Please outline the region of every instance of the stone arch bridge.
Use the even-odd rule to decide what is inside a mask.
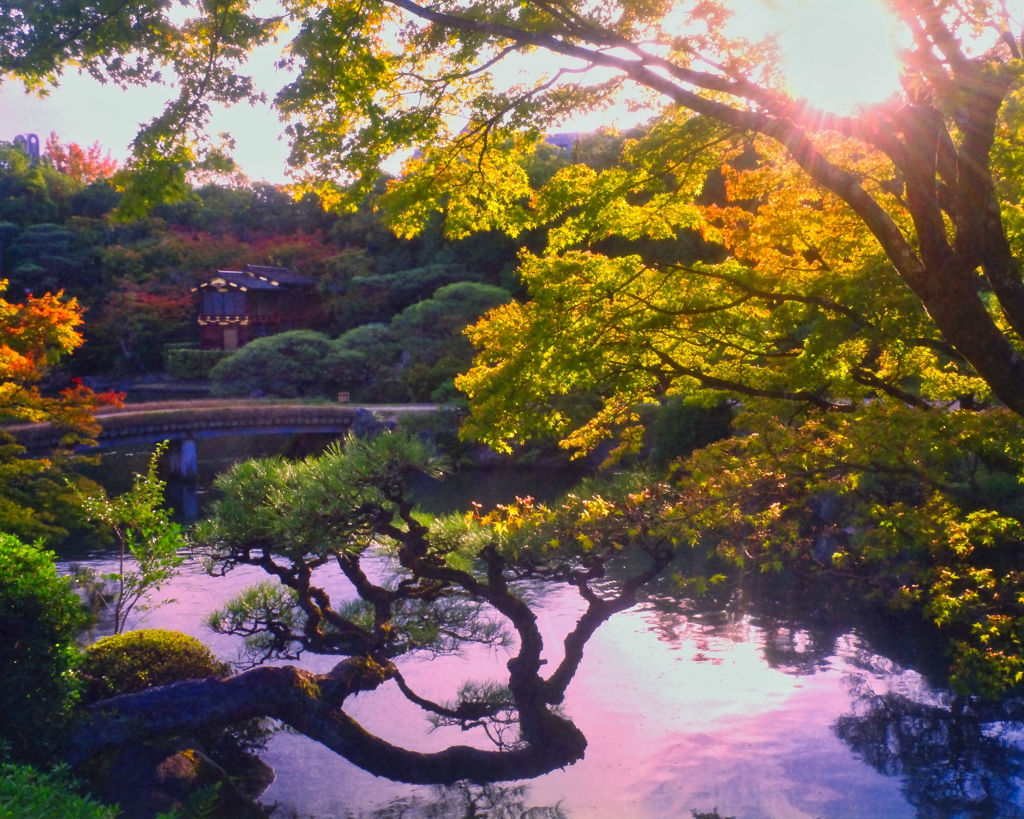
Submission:
[[[168,468],[172,475],[188,479],[195,477],[197,467],[195,441],[200,438],[239,435],[316,433],[343,435],[351,431],[358,433],[379,423],[394,422],[401,414],[435,411],[436,405],[393,405],[369,409],[342,404],[307,404],[252,400],[166,402],[130,404],[120,408],[104,408],[95,415],[102,428],[95,447],[80,447],[78,451],[89,452],[120,446],[171,441]],[[60,430],[47,423],[14,425],[4,428],[26,447],[28,456],[42,456],[60,444]]]

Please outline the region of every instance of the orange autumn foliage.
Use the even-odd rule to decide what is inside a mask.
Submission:
[[[83,184],[89,184],[98,180],[111,178],[119,166],[117,161],[111,157],[108,150],[105,156],[99,142],[94,143],[91,147],[84,148],[75,143],[62,144],[55,132],[51,132],[46,144],[46,152],[56,170]]]
[[[68,445],[84,442],[98,433],[99,429],[93,417],[93,412],[100,404],[118,404],[124,396],[113,393],[98,394],[79,382],[52,397],[43,395],[37,386],[59,359],[81,345],[83,338],[76,328],[82,324],[82,310],[75,299],[65,300],[60,292],[37,297],[29,295],[22,305],[0,299],[0,423],[53,422],[68,431],[64,443]],[[6,281],[0,281],[0,292],[6,287]]]

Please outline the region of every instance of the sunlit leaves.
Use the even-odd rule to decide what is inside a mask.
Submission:
[[[843,201],[821,189],[773,142],[737,140],[720,127],[686,117],[662,121],[644,137],[625,146],[619,167],[601,171],[574,164],[561,170],[532,195],[529,216],[549,228],[545,255],[522,255],[520,272],[531,293],[531,302],[496,310],[468,332],[479,351],[477,365],[457,383],[474,399],[467,431],[500,448],[534,435],[557,435],[568,448],[590,449],[605,435],[615,434],[628,451],[638,435],[634,407],[664,394],[712,391],[711,402],[730,394],[746,402],[759,398],[788,398],[821,407],[853,408],[866,400],[947,401],[972,393],[984,401],[989,389],[942,341],[914,293],[899,279],[862,221]],[[893,172],[887,158],[849,140],[821,136],[817,145],[832,161],[864,179],[897,220],[906,219],[889,189]],[[670,262],[640,254],[611,256],[605,249],[607,241],[635,243],[671,239],[688,230],[723,243],[731,258],[719,264]],[[724,189],[711,203],[701,198],[703,182],[719,164]]]
[[[388,193],[381,199],[381,206],[394,212],[392,227],[401,235],[411,237],[419,232],[432,212],[443,209],[446,213],[446,234],[453,239],[463,238],[473,232],[496,230],[515,236],[534,223],[523,204],[532,192],[522,160],[536,148],[532,140],[516,138],[508,151],[488,152],[487,140],[466,140],[465,150],[455,155],[431,152],[407,163],[408,180],[390,184]]]
[[[678,496],[667,484],[654,480],[646,473],[630,472],[610,480],[588,481],[553,504],[540,504],[530,497],[517,498],[514,503],[501,505],[481,516],[478,512],[467,513],[466,520],[496,539],[509,558],[538,569],[542,566],[567,568],[577,563],[585,565],[603,561],[629,547],[644,549],[654,548],[661,541],[678,542],[679,529],[673,522]]]
[[[33,0],[14,0],[4,4],[0,14],[0,82],[12,74],[22,79],[30,88],[41,89],[58,77],[68,63],[77,63],[94,76],[122,83],[151,81],[159,76],[160,61],[174,41],[173,28],[166,18],[167,0],[143,0],[139,2],[122,2],[118,0],[95,0],[91,2],[37,2]]]
[[[664,517],[684,537],[715,540],[720,557],[741,567],[818,569],[847,578],[870,595],[897,607],[915,607],[951,635],[956,685],[991,694],[1014,684],[1020,665],[1017,637],[1024,612],[1024,580],[1015,567],[1021,532],[1022,427],[1019,417],[1007,411],[973,412],[932,412],[874,402],[856,415],[830,414],[783,426],[771,412],[741,415],[742,435],[696,452],[676,476],[676,514]]]

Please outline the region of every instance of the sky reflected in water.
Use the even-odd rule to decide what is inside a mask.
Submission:
[[[851,622],[842,601],[831,600],[829,617],[819,616],[805,598],[769,590],[758,604],[740,596],[722,610],[702,611],[660,581],[648,602],[611,618],[587,644],[582,665],[568,689],[564,708],[590,742],[584,761],[526,783],[525,805],[558,806],[571,819],[689,819],[693,810],[746,819],[896,819],[919,816],[1024,819],[1024,705],[1010,718],[954,714],[948,692],[930,690],[921,675],[873,652],[864,639],[841,624]],[[279,804],[278,817],[448,819],[450,812],[424,812],[438,797],[432,789],[402,785],[367,774],[304,736],[282,732],[272,737],[265,758],[278,774],[263,800]],[[223,578],[208,577],[196,560],[154,598],[177,601],[146,613],[137,626],[176,629],[205,641],[223,659],[236,659],[238,639],[216,635],[206,628],[206,615],[244,587],[268,579],[260,569],[242,566]],[[457,743],[492,748],[482,733],[446,728],[432,733],[424,715],[391,684],[351,699],[345,708],[367,729],[398,745],[429,752]],[[506,679],[505,654],[474,646],[463,657],[400,660],[403,674],[417,693],[435,700],[451,700],[464,680]],[[545,588],[535,607],[551,670],[561,661],[562,641],[584,608],[574,590]],[[465,504],[465,493],[521,494],[520,484],[554,495],[571,476],[524,474],[492,475],[489,483],[471,475],[444,488],[452,497],[435,503],[435,512]],[[273,449],[262,441],[208,450],[207,471]],[[147,454],[124,453],[104,460],[105,475],[144,467]],[[909,657],[902,634],[872,625],[866,633]],[[337,658],[307,655],[301,664],[318,672],[330,670]],[[115,569],[110,557],[83,560],[101,572]]]
[[[812,673],[796,674],[769,667],[764,658],[765,632],[747,615],[705,617],[683,610],[665,613],[663,600],[655,609],[650,603],[611,618],[589,642],[581,669],[569,687],[564,709],[586,735],[590,743],[584,761],[528,783],[530,805],[559,805],[576,819],[675,819],[718,807],[722,816],[782,819],[909,817],[917,815],[901,794],[901,778],[882,775],[858,759],[832,728],[838,716],[853,712],[855,695],[866,684],[878,694],[892,689],[912,693],[923,685],[915,672],[894,673],[883,660],[875,663],[881,670],[865,670],[864,649],[855,636],[841,638],[838,651]],[[308,816],[345,817],[367,813],[403,795],[430,793],[428,789],[394,784],[361,771],[306,737],[283,733],[273,737],[266,758],[278,774],[264,799]],[[236,657],[235,639],[211,634],[204,625],[207,614],[241,587],[265,579],[261,571],[246,567],[221,578],[209,578],[195,561],[156,598],[177,600],[147,613],[139,626],[178,629],[206,641],[225,660]],[[370,730],[391,741],[420,750],[438,750],[454,743],[488,747],[485,737],[448,728],[432,733],[421,711],[390,686],[354,698],[348,710]],[[476,648],[463,657],[403,661],[403,673],[420,695],[449,699],[464,679],[502,678],[506,655]],[[551,667],[560,659],[561,641],[583,608],[575,594],[561,590],[545,595],[538,614]],[[331,668],[335,659],[306,655],[303,665],[320,672]],[[103,560],[93,563],[100,570],[110,570]],[[800,634],[791,643],[800,648]]]

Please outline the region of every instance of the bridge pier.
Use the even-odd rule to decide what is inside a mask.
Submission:
[[[170,440],[167,458],[167,469],[168,477],[177,478],[186,481],[196,481],[198,471],[196,445],[195,439],[190,435],[189,437]]]

